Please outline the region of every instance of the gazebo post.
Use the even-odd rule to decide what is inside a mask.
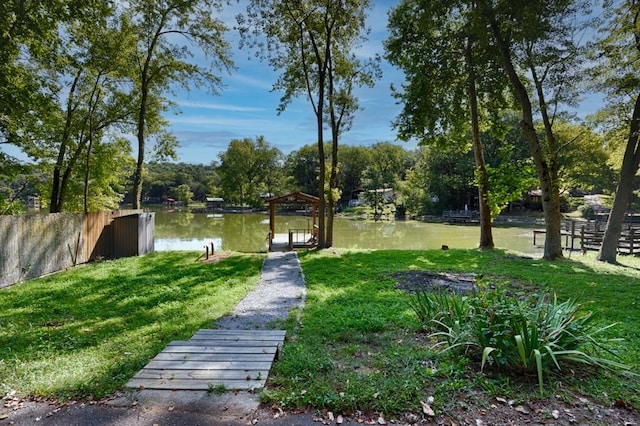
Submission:
[[[270,206],[269,227],[270,231],[269,238],[269,249],[271,249],[272,241],[275,235],[275,202],[271,200],[269,204]]]

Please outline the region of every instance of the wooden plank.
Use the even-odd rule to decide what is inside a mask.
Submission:
[[[264,353],[265,354],[275,354],[278,346],[248,347],[228,347],[212,346],[190,345],[176,345],[174,346],[167,346],[164,350],[164,352],[171,353],[203,353],[216,354],[227,353],[250,354]]]
[[[268,345],[263,342],[212,342],[208,340],[202,341],[194,340],[190,340],[185,342],[172,342],[164,349],[168,352],[188,352],[195,353],[199,352],[210,353],[215,353],[216,349],[228,348],[227,353],[228,353],[234,350],[241,350],[241,353],[275,353],[278,344]]]
[[[266,336],[264,335],[275,336],[280,336],[284,337],[286,334],[286,330],[234,330],[212,329],[201,329],[196,332],[196,334],[202,333],[222,335],[227,335],[240,336],[247,335],[256,337]]]
[[[270,341],[283,341],[286,335],[282,334],[269,333],[259,334],[235,333],[214,333],[203,331],[199,331],[193,335],[191,339],[197,338],[197,339],[226,340],[237,340],[246,341],[250,340],[263,341],[263,340]]]
[[[220,361],[216,362],[196,361],[183,360],[185,361],[150,361],[145,368],[156,369],[198,369],[211,370],[215,369],[220,370],[224,369],[233,370],[243,370],[245,371],[270,369],[272,362],[266,362]]]
[[[205,346],[228,347],[270,347],[278,345],[279,341],[247,341],[225,340],[196,339],[195,340],[181,341],[171,341],[168,346]]]
[[[134,376],[134,379],[177,380],[202,379],[215,380],[219,379],[230,380],[261,380],[267,377],[269,370],[259,370],[247,372],[236,370],[198,370],[194,371],[173,369],[168,370],[154,369],[143,369]]]
[[[152,359],[158,361],[180,361],[188,359],[192,361],[245,361],[272,362],[274,358],[274,354],[256,353],[245,354],[229,353],[219,353],[215,354],[205,353],[174,353],[162,352]]]
[[[137,379],[133,379],[126,385],[131,388],[139,388],[163,390],[213,390],[218,386],[224,386],[226,389],[245,390],[265,387],[266,380],[203,380],[196,379],[188,380],[173,380]]]
[[[220,342],[267,342],[276,344],[280,343],[284,340],[282,337],[274,336],[273,337],[267,336],[260,337],[244,336],[218,336],[202,333],[204,334],[195,334],[189,341],[200,340],[206,340]]]

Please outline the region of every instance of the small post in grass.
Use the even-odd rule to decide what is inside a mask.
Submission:
[[[205,250],[205,257],[207,261],[209,258],[209,247],[206,245],[204,246]]]

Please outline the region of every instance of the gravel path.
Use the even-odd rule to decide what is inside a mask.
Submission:
[[[260,281],[256,288],[237,304],[232,314],[217,321],[214,328],[225,329],[243,329],[247,330],[268,328],[268,324],[277,320],[286,320],[291,310],[297,307],[301,313],[305,301],[306,291],[304,276],[297,255],[293,250],[286,252],[270,252],[264,262],[262,268]]]

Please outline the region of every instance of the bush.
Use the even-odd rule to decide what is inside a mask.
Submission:
[[[583,218],[592,220],[596,218],[596,213],[593,207],[589,205],[585,204],[579,206],[578,210]]]
[[[556,297],[533,296],[523,301],[498,291],[476,292],[468,297],[454,294],[419,292],[411,298],[411,306],[427,331],[431,332],[431,337],[438,338],[437,347],[442,347],[446,350],[454,350],[482,360],[482,368],[489,363],[499,369],[526,374],[533,373],[537,375],[541,394],[543,392],[543,376],[553,370],[560,371],[563,363],[578,363],[605,368],[626,368],[619,363],[599,356],[602,351],[611,352],[606,349],[606,341],[599,338],[603,331],[614,325],[599,328],[595,326],[593,312],[585,310],[583,306],[570,301],[558,302]]]

